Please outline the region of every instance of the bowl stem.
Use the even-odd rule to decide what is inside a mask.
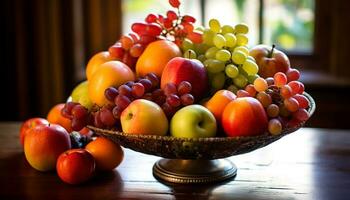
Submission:
[[[158,179],[163,181],[172,183],[191,184],[206,183],[219,182],[224,181],[231,178],[235,176],[237,172],[237,167],[230,161],[226,159],[204,160],[194,160],[172,159],[166,159],[164,158],[159,160],[154,164],[153,169],[153,175]]]

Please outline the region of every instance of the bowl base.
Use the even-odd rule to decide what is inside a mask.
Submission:
[[[235,176],[237,172],[237,167],[233,163],[226,159],[204,160],[193,160],[171,159],[161,159],[155,163],[153,167],[153,175],[157,178],[164,181],[172,183],[191,184],[197,184],[219,182],[224,181],[231,178]]]

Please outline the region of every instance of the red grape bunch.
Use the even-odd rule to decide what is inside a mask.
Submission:
[[[179,0],[169,0],[170,5],[177,9],[177,14],[175,11],[169,10],[167,11],[166,16],[155,14],[150,14],[145,18],[145,22],[137,22],[132,24],[131,28],[133,32],[123,36],[113,45],[109,48],[109,52],[112,57],[127,64],[131,69],[134,69],[138,57],[140,57],[142,53],[148,44],[158,39],[167,39],[173,41],[180,47],[182,44],[183,40],[187,39],[194,43],[202,43],[202,32],[194,30],[194,24],[196,20],[193,16],[187,15],[181,16],[179,8],[180,4]]]
[[[268,129],[271,134],[278,134],[282,131],[282,127],[291,127],[295,126],[299,123],[305,122],[310,117],[306,109],[309,107],[309,100],[303,95],[304,89],[304,85],[298,81],[300,74],[298,70],[294,69],[290,69],[286,74],[279,72],[274,75],[274,77],[270,77],[265,79],[260,77],[256,78],[253,83],[246,86],[244,90],[237,90],[237,97],[254,97],[259,100],[265,109],[269,119]]]
[[[167,84],[164,89],[160,89],[160,82],[158,77],[154,73],[150,73],[145,76],[146,77],[140,78],[135,82],[131,81],[117,87],[111,86],[105,90],[105,96],[109,101],[110,103],[92,113],[94,117],[93,125],[100,128],[118,128],[121,114],[131,102],[137,99],[145,99],[157,103],[163,110],[168,117],[172,117],[175,112],[183,106],[194,104],[194,98],[191,93],[192,89],[192,85],[186,80],[177,85],[171,83]]]
[[[71,124],[74,131],[79,131],[85,127],[86,125],[91,124],[92,119],[92,115],[91,114],[85,107],[78,103],[74,102],[67,102],[61,112],[62,116],[64,116],[64,117],[72,120]]]
[[[170,118],[174,115],[176,111],[182,107],[193,104],[195,100],[193,95],[191,94],[192,88],[192,84],[187,81],[183,81],[177,86],[173,83],[167,83],[164,88],[164,93],[166,97],[166,100],[161,107],[169,118]]]

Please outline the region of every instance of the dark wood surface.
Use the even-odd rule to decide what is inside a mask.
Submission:
[[[304,128],[266,147],[247,154],[232,157],[228,158],[238,166],[238,175],[233,179],[222,184],[196,186],[192,185],[167,185],[157,181],[152,174],[152,166],[159,158],[125,149],[125,158],[120,166],[113,171],[107,173],[99,174],[87,183],[76,186],[66,184],[61,181],[55,172],[42,173],[31,168],[25,159],[23,151],[20,146],[18,136],[20,123],[2,122],[0,128],[0,199],[62,199],[66,200],[73,199],[314,199],[319,200],[350,199],[350,130],[341,130]]]

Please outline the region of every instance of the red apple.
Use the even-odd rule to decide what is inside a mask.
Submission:
[[[250,55],[255,59],[258,66],[259,66],[259,70],[258,74],[264,78],[271,77],[273,77],[275,73],[280,72],[286,73],[290,68],[290,62],[287,56],[281,51],[275,48],[275,44],[271,47],[266,45],[257,45],[250,50]]]
[[[39,125],[29,130],[25,137],[24,146],[24,150],[25,156],[30,165],[34,168],[40,171],[47,171],[55,169],[58,156],[63,152],[71,148],[71,143],[69,135],[65,128],[59,125],[53,124],[47,125]]]
[[[71,184],[78,184],[86,181],[92,177],[95,171],[95,162],[94,158],[87,150],[83,149],[72,149],[62,153],[58,158],[56,168],[58,176],[65,182]]]
[[[192,87],[192,93],[198,101],[208,90],[208,78],[207,73],[205,68],[201,62],[195,59],[190,59],[179,57],[175,57],[168,62],[163,71],[161,79],[161,88],[164,88],[167,83],[173,83],[176,85],[180,84],[183,81],[187,81],[191,83]]]
[[[262,134],[267,130],[268,121],[266,113],[261,103],[257,99],[250,97],[241,97],[243,98],[238,98],[230,102],[225,108],[223,112],[222,119],[222,125],[227,136],[231,137],[240,136],[252,136]]]
[[[49,123],[46,119],[42,118],[32,118],[27,120],[22,124],[22,125],[20,129],[20,142],[23,147],[24,145],[24,139],[29,129],[36,127],[38,125],[49,124]]]

